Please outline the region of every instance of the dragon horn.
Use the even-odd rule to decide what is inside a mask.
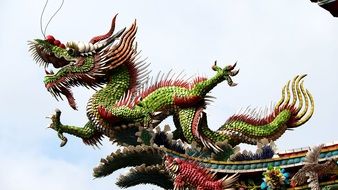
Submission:
[[[116,18],[118,14],[116,14],[113,19],[112,22],[110,30],[106,34],[94,37],[90,40],[90,43],[95,44],[97,42],[105,39],[112,35],[115,29],[115,24]]]

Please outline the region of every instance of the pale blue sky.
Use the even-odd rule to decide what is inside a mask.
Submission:
[[[338,114],[338,87],[337,63],[338,57],[338,20],[308,0],[286,0],[264,1],[241,0],[209,1],[204,0],[184,1],[173,0],[169,1],[124,1],[104,0],[100,1],[76,0],[65,0],[64,7],[51,23],[47,32],[63,42],[74,40],[79,41],[89,41],[93,36],[105,33],[110,26],[111,18],[118,12],[117,29],[130,25],[136,18],[138,25],[137,41],[143,57],[148,57],[153,76],[160,70],[167,72],[172,68],[177,72],[184,70],[187,75],[201,74],[212,76],[211,64],[217,59],[220,65],[227,65],[238,61],[238,67],[242,71],[233,79],[240,84],[232,89],[225,84],[219,85],[211,94],[218,98],[207,110],[210,128],[216,129],[232,114],[242,107],[263,107],[279,99],[282,86],[295,75],[306,73],[305,86],[312,92],[316,104],[314,116],[308,123],[286,134],[275,143],[280,150],[303,147],[337,140],[338,130],[335,122]],[[23,1],[1,0],[0,5],[1,9],[0,16],[0,52],[1,57],[0,84],[2,90],[0,94],[1,115],[0,126],[0,189],[9,190],[61,189],[65,190],[116,189],[115,179],[123,170],[105,178],[92,180],[92,169],[101,159],[117,148],[106,140],[100,151],[84,145],[79,139],[68,136],[69,142],[63,149],[59,147],[59,140],[54,131],[45,129],[50,122],[44,117],[51,114],[56,107],[63,111],[62,120],[66,124],[82,125],[86,122],[85,105],[92,92],[78,87],[74,92],[80,111],[74,111],[64,102],[57,102],[44,88],[43,82],[44,70],[36,65],[28,53],[27,40],[42,37],[39,26],[39,18],[45,1],[39,0]],[[51,16],[62,1],[51,0],[46,12],[45,21]],[[157,188],[152,185],[145,188]]]

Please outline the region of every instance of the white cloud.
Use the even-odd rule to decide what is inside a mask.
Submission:
[[[61,156],[55,156],[36,149],[37,145],[22,149],[15,146],[0,149],[1,160],[0,181],[0,185],[1,189],[10,190],[19,190],[24,189],[31,190],[35,189],[66,190],[83,189],[81,190],[102,189],[116,189],[115,182],[117,177],[122,174],[126,173],[126,171],[122,170],[116,172],[107,177],[94,179],[92,176],[92,168],[99,163],[100,157],[105,157],[111,152],[116,150],[116,147],[110,146],[112,145],[105,140],[103,149],[92,151],[90,147],[85,147],[90,150],[82,150],[82,152],[86,152],[87,154],[80,153],[74,156],[74,160],[65,159],[67,151],[63,151],[58,147],[54,147],[50,146],[49,148],[56,148]],[[159,189],[157,186],[147,186],[150,188],[155,189]],[[132,187],[131,190],[139,189],[139,187]],[[78,142],[77,147],[82,145]],[[74,151],[76,147],[72,147]]]
[[[87,172],[84,167],[75,166],[62,160],[52,159],[45,157],[44,155],[38,154],[27,153],[23,152],[15,154],[2,152],[0,179],[1,188],[8,190],[31,189],[48,189],[53,190],[62,189],[66,190],[77,189],[89,189],[89,182],[85,180],[86,178]]]

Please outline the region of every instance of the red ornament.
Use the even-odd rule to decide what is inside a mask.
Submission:
[[[46,39],[49,43],[53,44],[55,40],[55,39],[52,35],[48,35],[47,37],[46,35]]]
[[[58,40],[54,40],[53,44],[57,46],[58,46],[62,43]]]
[[[59,43],[59,47],[65,49],[65,45],[61,43],[60,45]]]

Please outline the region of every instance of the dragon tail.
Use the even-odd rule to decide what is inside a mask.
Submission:
[[[244,143],[255,144],[262,139],[265,138],[269,140],[276,140],[288,129],[290,130],[306,123],[311,117],[314,111],[314,101],[310,92],[304,88],[303,79],[306,75],[299,76],[296,76],[293,80],[288,82],[284,87],[282,91],[282,96],[281,98],[271,112],[267,115],[268,109],[264,111],[258,111],[255,109],[247,109],[244,113],[232,115],[223,126],[217,131],[218,135],[222,135],[227,136],[229,141],[232,144]]]

